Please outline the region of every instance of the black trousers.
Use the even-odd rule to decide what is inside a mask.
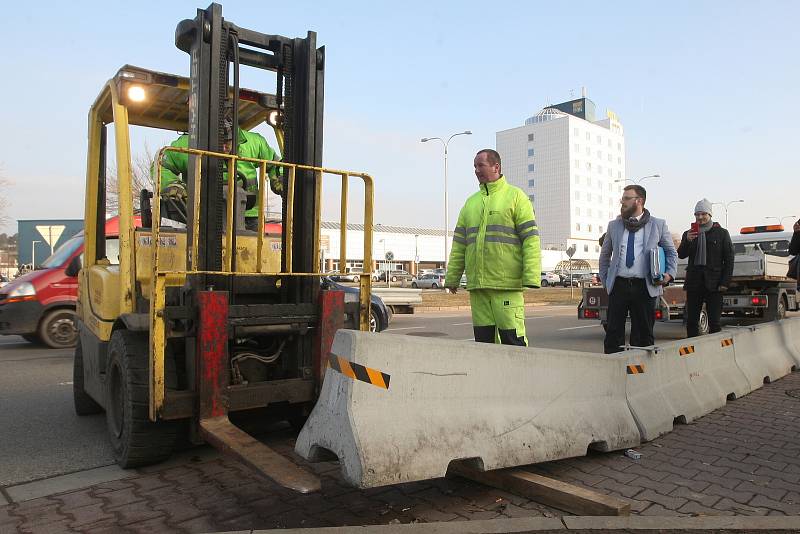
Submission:
[[[705,278],[703,273],[697,273],[701,278],[700,282],[697,286],[686,290],[686,323],[687,337],[695,337],[699,335],[699,320],[702,307],[705,302],[709,326],[709,333],[719,332],[721,329],[720,322],[723,298],[722,293],[718,291],[709,291],[705,284]]]
[[[630,346],[650,346],[654,344],[653,327],[656,298],[650,296],[645,280],[640,278],[628,278],[616,277],[611,295],[609,295],[607,328],[604,343],[604,350],[606,354],[618,352],[623,350],[620,346],[625,344],[626,317],[630,313],[631,321]]]

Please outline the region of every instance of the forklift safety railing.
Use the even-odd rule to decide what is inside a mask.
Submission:
[[[364,265],[372,265],[374,181],[371,176],[364,173],[251,158],[230,154],[197,149],[167,146],[158,150],[155,161],[160,163],[168,151],[196,156],[193,176],[194,193],[191,226],[191,252],[186,271],[160,271],[158,267],[160,243],[159,234],[161,217],[159,195],[155,194],[155,200],[152,204],[152,289],[150,301],[150,351],[152,355],[150,373],[150,419],[155,421],[163,408],[165,396],[165,368],[164,364],[166,333],[164,314],[166,287],[183,285],[187,275],[206,274],[229,276],[303,276],[320,277],[320,246],[322,183],[324,175],[335,175],[341,178],[340,225],[340,265],[346,265],[348,182],[350,177],[359,178],[364,182]],[[267,272],[263,270],[264,240],[264,210],[259,208],[256,272],[242,272],[235,270],[233,243],[234,233],[235,180],[230,178],[239,161],[254,163],[258,168],[258,182],[259,206],[265,206],[267,198],[267,166],[282,167],[288,173],[285,194],[286,214],[283,224],[286,242],[282,246],[284,272]],[[218,158],[227,162],[228,168],[224,253],[222,271],[197,270],[194,263],[198,255],[199,231],[199,205],[203,157]],[[314,270],[310,272],[295,272],[292,266],[294,208],[294,195],[297,170],[314,172],[315,203],[313,248]],[[371,279],[369,272],[360,274],[359,330],[369,330]],[[154,178],[153,191],[160,192],[162,169],[158,163]]]

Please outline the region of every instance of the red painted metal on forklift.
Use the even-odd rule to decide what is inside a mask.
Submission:
[[[199,381],[200,417],[205,418],[226,415],[227,409],[223,401],[223,393],[228,384],[227,361],[227,355],[228,333],[227,329],[228,315],[228,293],[224,291],[198,291],[198,313],[199,317],[198,332],[198,357],[201,380]]]
[[[315,341],[315,349],[313,359],[313,368],[315,376],[315,382],[320,388],[336,332],[344,326],[344,291],[338,290],[322,290],[319,297],[320,307],[320,320],[318,332]]]

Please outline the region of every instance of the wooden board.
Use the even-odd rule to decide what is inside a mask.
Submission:
[[[455,475],[522,496],[557,509],[579,515],[616,516],[630,516],[630,504],[620,499],[550,478],[528,472],[518,468],[489,471],[481,471],[462,462],[455,462],[450,465],[448,475]]]

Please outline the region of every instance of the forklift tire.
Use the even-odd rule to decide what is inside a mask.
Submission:
[[[77,341],[78,335],[75,323],[75,314],[74,310],[65,308],[60,308],[47,313],[41,321],[38,334],[44,344],[52,348],[65,348],[74,347]]]
[[[700,313],[698,324],[698,335],[707,335],[709,332],[709,322],[707,310],[704,304]]]
[[[148,360],[149,350],[147,334],[118,330],[111,337],[108,351],[109,357],[105,384],[106,404],[106,420],[114,457],[118,465],[123,468],[133,468],[157,463],[166,459],[171,455],[176,439],[177,425],[173,422],[162,421],[152,422],[149,418],[149,409]]]
[[[73,398],[75,411],[77,415],[81,416],[98,414],[102,412],[102,407],[93,400],[86,392],[84,388],[84,378],[82,352],[82,347],[79,339],[75,347],[73,367]]]

